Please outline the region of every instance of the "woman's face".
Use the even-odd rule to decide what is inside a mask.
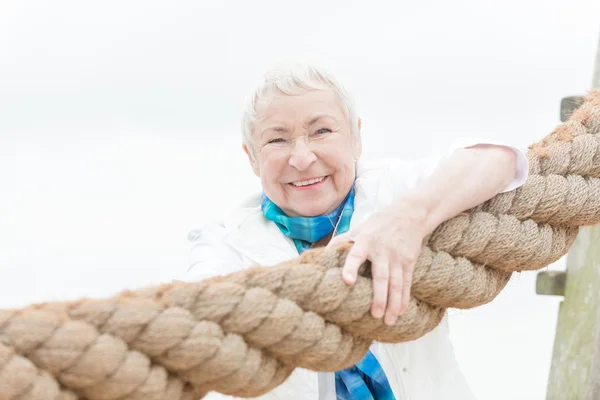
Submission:
[[[257,108],[258,114],[262,116],[261,120],[255,124],[252,134],[252,149],[244,148],[250,159],[255,174],[260,177],[264,193],[289,216],[315,216],[331,212],[344,200],[354,182],[355,174],[355,163],[361,152],[360,139],[352,134],[350,124],[344,112],[339,99],[333,91],[329,90],[308,90],[299,95],[277,94],[268,101],[259,101]]]

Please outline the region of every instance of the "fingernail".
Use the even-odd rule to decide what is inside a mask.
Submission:
[[[353,276],[351,273],[347,273],[344,275],[347,282],[352,282],[354,281]]]
[[[373,318],[375,318],[377,319],[382,317],[384,312],[383,309],[378,307],[379,308],[375,308],[372,313]]]
[[[389,326],[393,326],[395,323],[395,322],[394,318],[388,317],[387,317],[384,322],[385,324]]]

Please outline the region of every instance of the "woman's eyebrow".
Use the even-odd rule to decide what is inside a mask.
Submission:
[[[265,128],[261,133],[261,137],[267,132],[271,130],[272,131],[274,131],[278,133],[287,133],[288,131],[288,129],[282,126],[278,125],[273,125],[275,126],[270,126]]]
[[[337,121],[338,120],[334,117],[328,114],[319,114],[315,116],[305,125],[307,126],[311,126],[320,121],[318,120],[325,119],[333,119],[336,123]]]
[[[319,114],[310,118],[309,122],[303,126],[311,126],[323,119],[328,119],[332,120],[336,123],[339,121],[334,117],[329,114]],[[271,125],[262,130],[261,137],[269,131],[273,131],[277,133],[287,133],[290,131],[286,127],[279,125]]]

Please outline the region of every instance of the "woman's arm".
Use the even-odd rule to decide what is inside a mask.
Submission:
[[[414,266],[421,252],[424,238],[443,222],[491,198],[505,189],[516,175],[516,152],[509,147],[485,144],[457,150],[440,164],[434,172],[416,187],[385,208],[373,214],[355,229],[332,240],[330,246],[349,240],[355,242],[344,265],[343,277],[346,283],[351,285],[355,283],[358,269],[366,260],[371,260],[374,296],[371,312],[374,318],[381,318],[385,315],[384,322],[392,326],[400,315],[404,313],[408,306]]]
[[[505,189],[516,175],[516,155],[514,151],[507,147],[485,144],[457,150],[450,157],[440,164],[436,171],[418,186],[397,201],[399,211],[404,209],[403,203],[409,202],[415,209],[422,208],[424,227],[427,233],[431,233],[438,226],[445,221],[488,200]]]

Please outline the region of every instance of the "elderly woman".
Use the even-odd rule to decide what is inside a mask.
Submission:
[[[458,140],[442,155],[433,155],[413,164],[394,159],[368,163],[361,160],[361,123],[350,95],[331,74],[314,66],[299,63],[273,69],[267,73],[250,97],[243,118],[243,148],[254,172],[260,179],[263,191],[245,202],[220,223],[191,232],[193,261],[185,280],[200,280],[216,275],[223,275],[255,265],[272,265],[294,257],[310,247],[350,241],[354,243],[343,270],[343,279],[349,286],[355,282],[359,266],[368,259],[372,262],[373,289],[372,316],[392,326],[408,307],[413,269],[425,237],[444,221],[483,202],[501,192],[514,190],[527,179],[527,162],[524,153],[513,147],[487,141]],[[458,367],[449,338],[447,315],[439,326],[418,340],[397,344],[374,343],[363,360],[351,368],[333,373],[319,373],[299,368],[281,385],[260,398],[310,400],[359,399],[464,400],[474,398]],[[208,399],[228,397],[213,392]]]

